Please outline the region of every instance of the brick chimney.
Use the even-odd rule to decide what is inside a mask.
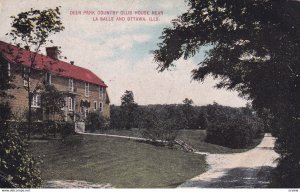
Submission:
[[[47,56],[51,57],[52,58],[57,60],[59,55],[58,47],[56,46],[52,47],[46,47],[46,52]]]

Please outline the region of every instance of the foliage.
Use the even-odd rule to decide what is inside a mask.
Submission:
[[[269,112],[271,111],[264,108],[257,111],[258,116],[262,119],[264,126],[265,133],[266,132],[271,132],[273,136],[277,137],[277,130],[274,128],[277,126],[274,126],[275,121],[274,116]]]
[[[173,110],[169,108],[169,109],[162,112],[154,110],[155,109],[150,109],[144,112],[140,123],[140,130],[143,137],[156,141],[159,140],[163,141],[167,141],[172,144],[172,142],[176,139],[178,130],[180,129],[180,123],[177,122],[180,121],[180,118],[176,119],[172,118],[173,114],[177,111],[171,111]]]
[[[224,106],[214,103],[215,104],[206,106],[209,122],[210,122],[207,128],[207,134],[206,141],[220,145],[233,148],[242,148],[250,146],[255,138],[257,138],[263,131],[263,123],[261,119],[257,117],[250,108],[246,107],[242,108],[233,108]]]
[[[155,105],[139,106],[137,111],[137,115],[136,122],[139,128],[142,124],[145,116],[147,116],[151,110],[158,114],[158,116],[162,118],[169,112],[171,114],[167,117],[177,122],[179,129],[206,129],[210,123],[210,122],[219,121],[219,113],[225,113],[235,115],[243,111],[243,108],[235,108],[223,106],[216,103],[214,105],[200,106],[187,106],[191,108],[187,114],[191,125],[189,128],[188,126],[185,106],[181,104],[177,105],[176,104],[164,105]],[[121,107],[112,105],[110,109],[111,113],[110,124],[110,129],[120,129],[124,124],[122,117],[122,112]]]
[[[129,91],[127,89],[123,95],[122,94],[121,101],[122,119],[124,123],[124,128],[128,129],[132,128],[136,125],[135,121],[137,113],[137,109],[138,107],[137,103],[134,102],[134,96],[132,91]]]
[[[73,123],[65,122],[64,122],[60,124],[60,128],[59,128],[62,139],[64,139],[71,135],[75,134],[75,130],[74,125]]]
[[[105,122],[106,122],[104,117],[100,114],[96,112],[92,112],[88,114],[86,119],[85,120],[85,124],[86,130],[88,130],[92,132],[94,132],[96,130],[104,129],[105,127]]]
[[[41,106],[43,110],[48,117],[48,120],[51,120],[50,114],[52,116],[52,120],[54,120],[54,116],[57,114],[60,114],[58,115],[63,116],[62,110],[61,109],[64,105],[65,99],[64,101],[65,95],[61,92],[60,92],[52,85],[46,84],[44,87],[44,88],[40,94],[41,94]]]
[[[5,101],[8,98],[13,98],[7,93],[7,89],[14,88],[14,85],[10,82],[10,78],[4,79],[0,77],[0,187],[17,187],[21,188],[28,187],[36,187],[40,186],[41,182],[40,172],[37,166],[37,161],[30,155],[26,149],[26,146],[23,139],[17,132],[10,128],[8,121],[12,116],[11,108],[9,102]],[[2,65],[0,62],[1,70],[3,70]]]
[[[30,155],[26,149],[26,145],[25,144],[19,135],[11,130],[8,130],[1,126],[0,133],[0,172],[6,175],[6,179],[13,183],[20,188],[27,188],[36,187],[40,186],[41,182],[40,172],[37,166],[37,161]],[[12,186],[2,186],[2,180],[0,180],[0,186],[5,187],[14,187]]]
[[[251,145],[253,141],[258,135],[261,124],[257,123],[259,121],[253,117],[248,117],[241,114],[237,116],[227,116],[223,117],[221,121],[214,122],[210,124],[207,129],[207,134],[206,141],[212,143],[232,148],[243,148],[247,147]]]
[[[17,16],[11,16],[12,20],[13,20],[11,24],[12,30],[6,34],[10,36],[14,42],[18,42],[18,46],[22,46],[26,49],[32,50],[34,52],[30,56],[30,65],[27,74],[24,78],[28,83],[32,77],[32,75],[35,71],[36,61],[36,55],[40,52],[40,48],[49,42],[52,43],[52,40],[48,39],[50,35],[57,33],[65,29],[62,24],[60,16],[60,12],[59,7],[54,8],[56,9],[36,10],[32,9],[29,11],[19,13]],[[32,110],[31,103],[34,95],[39,88],[38,82],[35,86],[31,86],[29,82],[25,88],[28,96],[28,125],[27,136],[30,140],[30,135],[32,119]],[[21,63],[20,59],[21,58],[17,57],[15,63]]]
[[[273,171],[273,176],[272,181],[270,185],[270,187],[275,188],[296,188],[299,186],[300,170],[300,165],[298,161],[295,161],[295,158],[291,157],[292,156],[287,156],[287,157],[280,159],[278,166]]]
[[[207,114],[203,112],[201,112],[198,114],[197,121],[196,125],[199,126],[200,129],[207,129],[209,125],[208,119],[207,118]]]
[[[1,120],[0,123],[0,182],[0,186],[5,187],[38,187],[41,183],[40,172],[37,166],[37,161],[27,152],[25,144],[22,137],[8,125],[7,121],[11,116],[11,111],[9,103],[0,103]],[[1,113],[5,111],[5,114]]]
[[[183,101],[184,104],[188,106],[191,106],[193,104],[193,100],[191,99],[185,98]]]
[[[41,46],[47,42],[51,42],[53,41],[46,39],[51,35],[59,32],[63,30],[64,28],[62,25],[60,18],[60,11],[58,6],[54,9],[40,10],[35,10],[31,9],[30,11],[20,13],[16,16],[10,16],[14,20],[11,24],[13,30],[8,34],[12,36],[13,40],[21,39],[27,45],[34,45]]]
[[[0,102],[0,126],[4,126],[5,125],[7,120],[12,116],[12,114],[9,103],[7,102]]]
[[[122,111],[120,107],[119,106],[111,105],[110,108],[110,128],[113,129],[122,129],[124,126],[123,117],[122,119],[123,115],[122,117]]]
[[[272,129],[276,130],[278,138],[276,142],[276,151],[280,153],[281,157],[280,161],[285,162],[285,157],[296,162],[300,162],[299,144],[300,98],[300,69],[299,65],[300,39],[300,26],[299,1],[280,0],[276,1],[269,0],[261,1],[252,0],[239,2],[218,0],[204,0],[198,1],[188,0],[189,10],[174,20],[172,27],[165,28],[161,37],[162,42],[158,45],[159,49],[154,51],[154,59],[158,64],[158,68],[162,71],[174,65],[172,62],[182,57],[186,59],[195,55],[204,45],[211,48],[207,53],[205,59],[198,64],[198,68],[193,70],[193,79],[203,81],[209,75],[221,80],[215,87],[236,90],[244,97],[252,101],[253,107],[257,110],[267,109],[272,117]],[[284,184],[284,180],[276,180],[279,182]]]
[[[188,128],[190,129],[197,128],[197,126],[193,120],[196,118],[195,115],[194,109],[192,105],[193,104],[193,100],[191,99],[186,98],[183,100],[182,111],[184,115],[185,121],[186,119],[186,125],[181,128]]]

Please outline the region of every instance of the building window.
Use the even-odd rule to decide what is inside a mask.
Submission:
[[[68,97],[68,109],[69,111],[73,111],[74,101],[73,103],[73,98],[72,97]]]
[[[89,97],[89,83],[86,82],[85,85],[85,96],[88,97]]]
[[[52,79],[52,77],[50,73],[48,72],[46,72],[46,78],[45,76],[46,79],[45,80],[47,84],[51,85]]]
[[[8,77],[12,76],[11,75],[11,67],[9,62],[7,67],[8,73]]]
[[[105,87],[100,86],[99,91],[99,97],[103,99],[105,99]]]
[[[74,91],[74,88],[73,79],[69,79],[69,91],[72,92]]]
[[[29,86],[30,84],[30,79],[29,75],[30,69],[25,67],[23,67],[23,84],[24,86],[28,86],[28,79],[29,81]]]
[[[97,110],[97,101],[94,101],[94,110]]]
[[[88,114],[88,108],[83,106],[81,107],[81,111],[84,116],[84,118],[86,118]]]
[[[39,94],[34,94],[31,101],[31,107],[33,107],[40,108],[41,106],[41,98]]]
[[[101,102],[99,102],[99,111],[102,112],[103,110],[103,103]]]

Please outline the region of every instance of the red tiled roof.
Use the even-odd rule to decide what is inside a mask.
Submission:
[[[62,76],[79,80],[102,86],[107,87],[103,80],[99,78],[99,77],[89,70],[75,65],[72,65],[63,61],[53,59],[47,56],[41,54],[37,54],[35,60],[35,64],[34,68],[40,70],[45,70]],[[35,54],[30,51],[26,50],[10,44],[0,41],[0,51],[7,60],[12,63],[18,63],[28,67],[30,67],[31,63],[31,56]]]

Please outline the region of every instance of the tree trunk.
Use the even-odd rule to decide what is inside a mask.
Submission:
[[[29,97],[28,102],[28,111],[29,109],[28,114],[28,119],[27,134],[27,140],[30,140],[31,135],[31,131],[32,117],[32,110],[31,106],[32,98],[32,93],[31,95],[30,90],[28,90],[28,99]]]

